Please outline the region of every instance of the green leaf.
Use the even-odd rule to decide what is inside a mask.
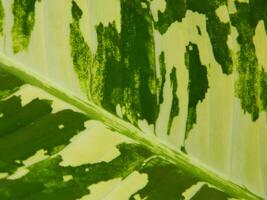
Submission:
[[[11,2],[7,1],[0,1],[0,187],[0,199],[152,199],[263,199],[266,188],[266,116],[261,114],[266,111],[266,69],[264,42],[267,38],[265,30],[265,18],[266,4],[263,0],[247,1],[217,1],[144,0],[40,1],[15,0]]]

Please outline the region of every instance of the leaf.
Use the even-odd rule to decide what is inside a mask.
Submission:
[[[0,141],[0,172],[1,181],[0,198],[5,199],[121,199],[223,199],[232,198],[259,199],[263,196],[266,172],[264,167],[266,162],[264,151],[266,123],[260,112],[265,112],[265,72],[259,52],[260,46],[257,42],[265,20],[264,12],[255,10],[265,9],[265,3],[261,1],[244,2],[208,1],[153,0],[89,1],[70,1],[58,2],[16,0],[11,2],[2,2],[0,13],[2,31],[0,59],[4,70],[0,77],[1,85]],[[257,132],[252,137],[250,132]],[[239,98],[240,102],[235,99],[235,95]],[[250,192],[247,187],[256,193]]]

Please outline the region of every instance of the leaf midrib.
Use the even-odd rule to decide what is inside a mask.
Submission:
[[[88,116],[102,122],[115,131],[128,137],[144,145],[154,153],[157,155],[162,156],[171,162],[180,169],[192,175],[217,187],[232,196],[239,199],[256,200],[265,199],[250,191],[246,188],[239,185],[224,177],[223,175],[219,174],[208,167],[196,161],[172,146],[161,141],[155,136],[144,132],[127,122],[108,112],[107,111],[91,102],[83,100],[71,92],[58,86],[41,76],[28,69],[24,71],[25,67],[22,65],[13,61],[6,56],[0,53],[0,68],[1,68],[15,75],[26,82],[38,87],[44,90],[67,103],[76,107],[82,111]]]

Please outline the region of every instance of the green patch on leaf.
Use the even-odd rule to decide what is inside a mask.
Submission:
[[[162,34],[164,34],[172,23],[176,21],[182,22],[180,21],[185,17],[186,9],[186,1],[182,0],[165,0],[166,2],[166,10],[165,8],[164,12],[158,11],[158,20],[159,21],[155,22],[155,28]]]
[[[0,171],[7,172],[13,172],[20,166],[22,161],[35,154],[38,150],[42,149],[46,150],[49,154],[54,154],[57,147],[68,144],[69,143],[69,139],[84,129],[84,122],[88,119],[85,115],[69,110],[64,110],[54,113],[52,113],[51,101],[45,100],[35,99],[23,106],[21,103],[21,98],[18,96],[12,96],[0,101]],[[1,77],[8,77],[15,82],[10,81],[11,85],[5,85],[4,78],[0,79],[0,81],[3,80],[1,90],[11,89],[13,93],[15,88],[23,82],[8,74],[1,72]],[[64,128],[59,128],[60,125]]]
[[[153,29],[153,21],[151,13],[149,11],[149,6],[142,8],[140,0],[126,1],[122,0],[121,3],[121,47],[122,45],[121,54],[122,62],[123,66],[126,70],[125,79],[127,88],[124,92],[124,100],[126,103],[127,113],[136,123],[138,119],[146,119],[149,124],[153,124],[156,120],[158,116],[159,108],[157,97],[157,81],[155,59],[155,53]]]
[[[70,25],[70,38],[71,54],[75,71],[77,73],[80,83],[82,89],[85,94],[89,97],[89,74],[90,66],[92,63],[92,54],[90,48],[87,44],[81,32],[79,22],[82,16],[82,11],[74,1],[72,1],[72,15],[73,21]]]
[[[261,73],[261,90],[260,97],[262,101],[262,105],[264,110],[267,112],[267,73],[263,71]]]
[[[236,2],[237,13],[231,15],[231,20],[233,25],[237,28],[239,35],[237,39],[240,46],[240,50],[238,53],[238,64],[237,69],[238,75],[238,79],[236,83],[236,92],[241,101],[241,105],[244,112],[250,113],[253,121],[257,120],[259,116],[259,112],[263,110],[265,106],[266,101],[264,95],[267,91],[265,85],[265,73],[263,72],[258,64],[258,62],[255,51],[255,47],[253,42],[253,38],[255,34],[255,29],[259,21],[263,19],[265,24],[266,29],[267,17],[266,18],[267,7],[266,2],[261,0],[257,0],[255,1],[250,1],[249,4]]]
[[[116,104],[122,104],[123,100],[123,89],[125,88],[124,84],[124,77],[125,73],[123,68],[121,64],[120,45],[120,36],[116,29],[115,22],[114,22],[105,27],[101,22],[96,28],[98,45],[96,54],[94,58],[94,63],[91,67],[91,88],[92,98],[106,109],[112,113],[116,113]]]
[[[168,131],[167,132],[169,136],[171,129],[171,128],[173,121],[174,117],[179,115],[179,101],[178,97],[176,93],[177,93],[178,85],[176,72],[176,68],[174,67],[173,66],[171,73],[170,72],[170,77],[172,89],[172,100],[171,109],[169,117],[168,127]]]
[[[223,192],[216,189],[216,188],[208,186],[207,184],[204,184],[200,189],[190,200],[225,200],[229,199],[229,196]]]
[[[186,174],[181,171],[176,169],[173,165],[163,159],[159,158],[154,158],[148,162],[138,171],[148,174],[148,178],[149,182],[146,186],[135,194],[139,194],[142,199],[151,200],[160,200],[164,199],[169,200],[183,199],[182,193],[187,189],[198,182],[198,179]],[[132,196],[131,200],[135,199]]]
[[[24,83],[24,82],[12,75],[12,74],[4,72],[1,68],[0,70],[0,100],[8,96],[19,89]],[[0,65],[1,67],[1,63]]]
[[[216,61],[221,65],[223,73],[227,74],[231,74],[233,70],[233,63],[231,55],[231,52],[227,45],[227,40],[230,33],[230,23],[225,23],[221,22],[219,18],[216,14],[216,9],[223,5],[224,5],[228,4],[226,0],[197,0],[199,1],[193,0],[188,0],[187,2],[187,6],[190,10],[201,13],[206,15],[206,26],[209,37],[211,41],[213,51]]]
[[[35,3],[41,0],[14,0],[12,7],[12,11],[14,19],[11,35],[12,35],[13,48],[13,52],[16,53],[27,49],[29,45],[31,33],[32,33],[35,21]]]
[[[197,121],[197,117],[196,113],[197,105],[198,103],[203,101],[205,98],[206,93],[209,87],[208,83],[207,70],[205,66],[201,64],[199,53],[197,45],[190,43],[186,48],[185,60],[187,68],[189,72],[189,78],[188,93],[189,91],[188,98],[189,96],[188,110],[186,126],[185,139],[187,139],[189,132],[193,127],[193,126]]]
[[[166,71],[165,56],[164,52],[161,52],[160,57],[159,55],[160,71],[160,75],[161,79],[159,81],[159,104],[162,104],[164,100],[163,92],[164,90],[164,85],[166,81]]]

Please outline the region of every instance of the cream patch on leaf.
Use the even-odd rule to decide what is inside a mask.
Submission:
[[[260,20],[257,25],[255,30],[255,34],[253,38],[253,42],[255,46],[256,55],[258,60],[259,65],[262,66],[266,73],[267,71],[267,53],[266,49],[267,45],[267,37],[265,29],[264,21],[262,20]]]
[[[120,155],[120,153],[116,146],[121,143],[131,141],[120,135],[113,132],[107,128],[101,123],[96,121],[92,120],[85,122],[86,130],[75,136],[71,139],[71,143],[59,153],[62,157],[62,161],[59,165],[66,166],[79,166],[83,164],[89,164],[98,163],[103,161],[108,162]]]
[[[67,182],[73,179],[73,176],[71,175],[67,175],[63,176],[63,181],[66,182]]]
[[[48,152],[42,149],[40,150],[39,150],[32,156],[21,162],[25,165],[23,166],[29,166],[41,161],[49,157],[49,156],[45,154]]]
[[[2,179],[6,178],[9,174],[6,172],[0,172],[0,179]]]
[[[99,183],[92,185],[87,188],[90,190],[90,194],[86,195],[79,199],[80,200],[128,200],[131,196],[133,194],[144,187],[148,182],[148,178],[146,174],[140,174],[139,172],[135,171],[134,172],[124,179],[118,178]]]
[[[28,168],[29,166],[34,165],[34,164],[46,159],[50,156],[46,155],[47,151],[41,149],[36,152],[36,153],[25,160],[21,161],[19,160],[15,161],[18,163],[22,163],[24,165],[20,167],[14,172],[14,173],[9,176],[8,175],[8,179],[12,180],[21,178],[27,174],[30,170]]]
[[[52,95],[37,87],[30,85],[23,85],[20,90],[14,93],[13,95],[20,96],[22,106],[24,106],[26,105],[38,97],[38,99],[47,99],[51,100],[52,104],[52,113],[55,113],[59,111],[67,109],[71,109],[75,111],[81,111],[76,108],[77,107],[71,106],[71,105],[64,102],[58,98]]]
[[[164,11],[166,8],[166,4],[165,0],[153,0],[150,5],[150,9],[152,13],[153,17],[155,21],[158,21],[158,13],[159,11],[164,12]]]
[[[196,183],[198,184],[193,185],[184,192],[183,193],[184,200],[190,200],[199,190],[203,185],[205,183],[201,182]]]
[[[226,23],[228,23],[230,21],[227,7],[226,5],[221,5],[223,6],[218,7],[215,12],[216,12],[216,14],[219,18],[221,22]]]

